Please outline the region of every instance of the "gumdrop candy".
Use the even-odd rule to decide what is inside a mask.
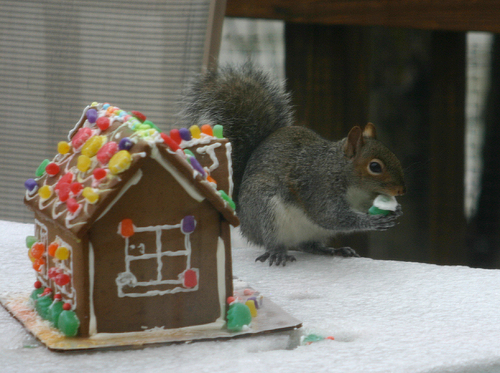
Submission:
[[[174,152],[180,149],[180,148],[179,144],[167,135],[165,133],[161,133],[160,135],[162,138],[165,144]]]
[[[150,127],[151,128],[152,128],[158,132],[162,132],[161,131],[154,123],[149,120],[145,120],[144,123],[145,124],[149,125]]]
[[[55,283],[60,286],[63,286],[69,283],[70,283],[71,279],[69,275],[68,274],[60,273],[62,274],[58,274],[54,279]]]
[[[31,248],[33,245],[33,244],[37,242],[37,238],[34,236],[27,236],[26,239],[26,246],[27,248]]]
[[[183,234],[188,234],[192,233],[195,229],[196,225],[196,221],[194,217],[195,216],[189,215],[187,216],[185,216],[181,223],[181,230]]]
[[[91,204],[95,204],[99,199],[99,195],[94,189],[90,187],[87,187],[83,189],[83,193],[82,194],[85,199]]]
[[[368,212],[371,215],[381,215],[386,216],[390,214],[392,212],[388,210],[382,210],[375,206],[371,206]]]
[[[57,267],[53,267],[48,270],[48,276],[50,279],[54,279],[63,272],[58,268]]]
[[[213,130],[211,126],[207,124],[203,125],[202,124],[201,130],[203,133],[209,136],[213,136]]]
[[[70,184],[70,187],[71,191],[74,195],[78,195],[83,188],[83,185],[80,183],[78,182],[74,182]]]
[[[40,295],[42,294],[44,290],[41,286],[38,287],[37,288],[35,284],[35,289],[31,292],[30,297],[30,302],[33,306],[37,300],[38,300]],[[40,283],[40,285],[42,284],[38,281],[36,282]]]
[[[55,187],[55,191],[56,190],[60,187],[60,185],[64,183],[68,183],[68,184],[72,182],[73,178],[73,175],[70,171],[60,178]]]
[[[121,221],[120,230],[120,234],[124,237],[131,237],[134,233],[134,227],[133,223],[131,219],[124,219]]]
[[[109,128],[110,125],[110,121],[108,117],[104,116],[97,119],[96,124],[100,130],[104,131]]]
[[[58,153],[63,155],[68,153],[70,150],[70,145],[69,143],[65,141],[60,141],[62,142],[59,142],[57,147]]]
[[[43,243],[39,242],[38,242],[34,244],[33,244],[30,250],[31,250],[31,256],[37,259],[41,258],[45,252],[45,246]]]
[[[105,140],[104,136],[93,136],[86,141],[82,148],[81,153],[86,156],[90,158],[91,158],[96,155],[101,147],[102,147]]]
[[[80,324],[80,322],[74,311],[69,310],[65,310],[63,304],[63,311],[60,313],[57,324],[57,328],[67,337],[73,337],[77,335]]]
[[[195,157],[193,152],[192,151],[188,149],[184,149],[184,153],[189,157]]]
[[[71,188],[69,183],[62,183],[64,184],[60,184],[58,190],[58,196],[61,202],[65,202],[70,196]]]
[[[184,273],[184,279],[183,283],[184,287],[189,288],[193,288],[197,286],[198,282],[197,275],[195,271],[191,269],[187,269]]]
[[[91,108],[92,109],[88,109],[86,113],[87,121],[88,119],[89,123],[93,124],[96,122],[98,115],[97,111],[96,110]]]
[[[30,192],[34,192],[38,188],[38,184],[37,183],[34,179],[30,178],[31,179],[26,180],[24,184],[26,189]]]
[[[50,162],[50,160],[46,159],[42,161],[42,162],[37,169],[35,173],[36,177],[41,177],[45,172],[46,167]]]
[[[247,305],[240,303],[233,303],[229,308],[227,315],[227,328],[231,331],[237,332],[242,330],[244,326],[249,325],[252,320],[251,312]]]
[[[111,173],[115,175],[121,173],[125,171],[130,167],[132,160],[131,154],[127,151],[126,150],[122,150],[113,155],[114,156],[110,159],[108,167]]]
[[[52,189],[50,186],[46,185],[43,185],[38,191],[39,196],[44,200],[45,200],[51,197],[52,195]]]
[[[70,213],[77,213],[75,212],[79,209],[80,205],[74,198],[69,198],[66,202],[66,204],[67,208]]]
[[[97,153],[96,157],[100,163],[104,165],[108,163],[113,156],[117,153],[119,147],[117,143],[112,141],[110,141],[102,146]]]
[[[73,137],[71,141],[72,144],[75,149],[78,149],[85,144],[88,139],[92,136],[92,131],[91,129],[87,127],[83,127],[78,130],[78,131]]]
[[[181,136],[178,129],[173,129],[171,130],[170,131],[170,138],[176,142],[178,144],[180,144],[182,140]]]
[[[49,308],[53,301],[52,296],[50,293],[46,295],[40,296],[36,302],[35,308],[38,313],[43,319],[47,319]]]
[[[206,176],[206,172],[195,157],[191,157],[189,160],[193,169],[197,171],[204,177]]]
[[[80,155],[77,160],[77,169],[82,172],[87,172],[90,167],[92,162],[90,158],[86,155]]]
[[[191,132],[191,136],[196,139],[200,138],[201,131],[199,127],[196,125],[194,125],[190,127],[189,130]]]
[[[48,175],[53,176],[57,175],[59,173],[60,169],[59,165],[53,162],[47,164],[45,171]]]
[[[70,253],[69,249],[63,246],[61,246],[57,248],[54,254],[55,258],[56,258],[60,260],[65,260],[69,258]]]
[[[247,300],[245,303],[245,304],[249,309],[252,317],[256,317],[257,315],[257,310],[255,302],[252,300]]]
[[[223,126],[221,125],[214,125],[213,128],[213,132],[215,137],[218,138],[222,139],[223,137]]]
[[[142,122],[146,121],[146,117],[147,118],[145,115],[138,111],[131,111],[131,114],[140,121]]]
[[[130,149],[134,144],[134,143],[130,138],[126,137],[125,137],[121,139],[119,143],[119,150],[130,150]]]
[[[107,173],[105,169],[101,168],[97,168],[93,170],[93,175],[95,179],[95,180],[99,181],[103,179],[107,176]]]
[[[42,268],[46,263],[44,259],[42,258],[37,258],[39,259],[35,259],[33,263],[33,269],[38,272],[39,272],[43,269]]]
[[[53,257],[55,256],[55,253],[59,246],[57,242],[54,242],[50,244],[47,251],[48,251],[48,254]]]
[[[223,199],[228,203],[230,207],[234,210],[236,209],[236,206],[234,202],[223,190],[219,190],[218,192]]]
[[[182,140],[189,141],[191,140],[191,133],[188,129],[184,128],[180,128],[182,129],[179,129],[179,133],[182,139]]]
[[[55,326],[57,325],[59,317],[63,310],[63,303],[62,301],[58,299],[54,299],[53,303],[50,305],[47,314],[47,320],[49,321]]]

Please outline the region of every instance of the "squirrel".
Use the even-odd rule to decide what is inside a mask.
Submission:
[[[241,225],[241,233],[249,242],[265,247],[265,253],[255,260],[279,266],[296,259],[288,251],[292,249],[318,254],[341,255],[346,257],[359,256],[350,247],[334,248],[326,246],[328,239],[337,234],[360,231],[385,230],[396,225],[396,219],[403,214],[401,206],[386,216],[367,213],[377,195],[400,196],[406,192],[402,166],[396,156],[376,138],[376,127],[369,122],[363,130],[358,126],[353,127],[346,138],[336,142],[326,140],[308,128],[294,125],[291,98],[279,80],[248,63],[242,66],[230,66],[208,71],[195,78],[185,92],[183,98],[182,118],[192,124],[222,124],[225,136],[231,141],[233,149],[232,157],[234,189],[233,196]]]

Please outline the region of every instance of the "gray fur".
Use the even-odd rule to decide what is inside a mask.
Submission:
[[[225,136],[233,143],[233,168],[235,188],[234,198],[241,223],[241,232],[249,241],[265,247],[266,253],[256,259],[279,265],[296,259],[287,253],[289,249],[297,249],[309,252],[334,255],[357,256],[351,248],[334,249],[325,246],[325,242],[335,234],[371,230],[384,230],[396,225],[395,219],[402,214],[400,208],[393,214],[386,216],[379,215],[373,216],[366,213],[376,195],[384,192],[384,186],[373,180],[365,180],[356,172],[353,159],[346,156],[344,149],[346,139],[336,142],[327,141],[309,129],[292,125],[293,117],[290,105],[290,98],[281,85],[248,64],[240,68],[228,67],[202,76],[193,83],[185,98],[184,116],[191,123],[223,124]],[[404,184],[401,167],[396,157],[377,140],[367,139],[361,156],[371,156],[375,154],[387,164],[389,169],[395,168],[392,177],[395,184]]]

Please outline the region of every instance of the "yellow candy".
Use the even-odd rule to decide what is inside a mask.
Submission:
[[[122,150],[113,155],[113,156],[110,160],[108,166],[111,173],[115,175],[125,171],[126,170],[130,167],[132,161],[132,157],[130,153],[126,150]]]
[[[70,254],[69,250],[65,247],[63,246],[59,246],[55,253],[55,257],[60,260],[64,260],[68,259]]]
[[[191,133],[192,137],[197,139],[200,138],[201,131],[199,127],[196,125],[194,125],[189,128],[189,129]]]
[[[58,143],[58,153],[62,154],[63,155],[68,153],[70,149],[70,147],[69,143],[65,141],[62,141]]]
[[[82,172],[86,172],[90,167],[92,162],[90,158],[88,156],[84,155],[80,155],[78,158],[77,163],[77,168]]]
[[[50,186],[46,185],[44,186],[43,186],[39,189],[38,193],[40,197],[41,198],[45,200],[46,199],[50,198],[52,194],[52,189]]]
[[[97,202],[99,198],[99,194],[95,192],[93,188],[89,187],[85,187],[87,188],[84,188],[82,194],[85,199],[90,203],[93,204]]]
[[[256,317],[257,315],[257,310],[255,304],[256,303],[252,300],[248,300],[245,302],[245,306],[246,304],[250,310],[251,315],[252,317]]]
[[[90,158],[96,155],[99,150],[102,146],[104,142],[104,137],[100,136],[93,136],[86,141],[82,148],[81,152],[82,154],[87,156]]]

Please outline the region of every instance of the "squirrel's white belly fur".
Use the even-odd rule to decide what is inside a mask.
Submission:
[[[274,211],[274,218],[277,242],[281,243],[288,247],[293,247],[305,242],[312,241],[320,241],[332,236],[335,232],[331,230],[324,229],[316,224],[300,209],[281,200],[279,197],[276,196],[271,199],[271,205]]]

